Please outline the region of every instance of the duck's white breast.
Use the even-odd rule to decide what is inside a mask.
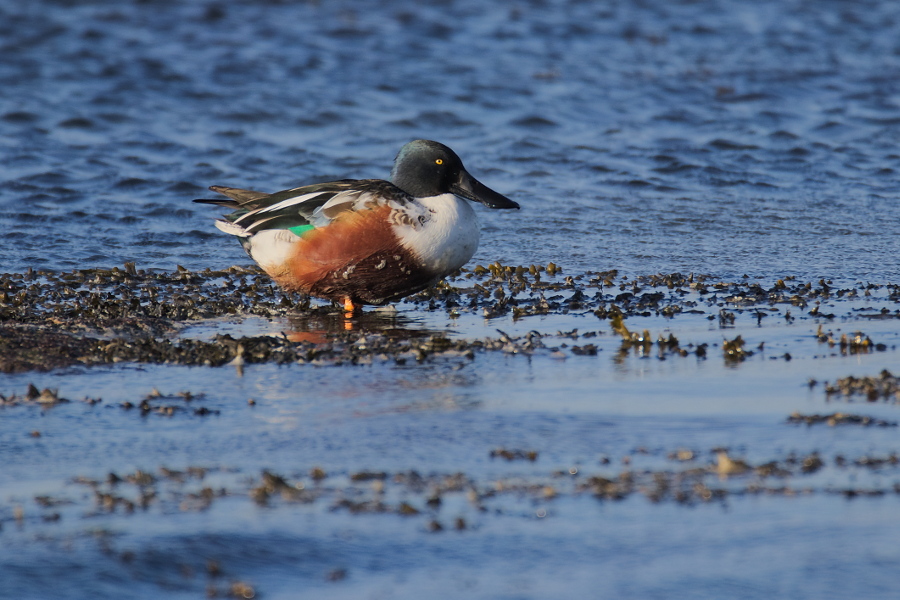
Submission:
[[[480,235],[480,229],[475,212],[468,201],[463,200],[452,194],[448,193],[431,197],[417,198],[415,205],[404,207],[403,214],[396,219],[393,228],[402,245],[418,259],[422,267],[438,276],[443,276],[459,268],[469,261],[477,249]]]

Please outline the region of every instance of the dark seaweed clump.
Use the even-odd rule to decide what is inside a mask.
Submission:
[[[817,414],[811,415],[803,415],[799,413],[794,413],[788,417],[787,422],[794,424],[804,424],[808,425],[825,424],[829,426],[846,425],[859,425],[865,427],[873,426],[880,427],[897,427],[897,422],[885,420],[863,415],[857,415],[837,412],[831,414],[821,415]]]
[[[317,466],[302,468],[296,473],[282,474],[266,469],[256,478],[239,473],[227,487],[215,487],[207,481],[207,474],[217,470],[194,466],[179,471],[161,466],[157,472],[137,471],[126,474],[111,473],[103,480],[76,476],[72,481],[93,491],[93,508],[88,508],[87,516],[105,513],[129,514],[157,506],[166,513],[175,507],[183,511],[203,511],[219,499],[244,497],[259,505],[327,503],[332,510],[346,510],[352,514],[391,513],[403,516],[420,516],[433,520],[469,513],[471,518],[486,512],[502,514],[509,503],[524,497],[541,506],[560,498],[589,495],[601,501],[618,501],[640,494],[654,502],[666,501],[687,504],[723,500],[731,496],[816,494],[867,495],[900,494],[900,483],[885,487],[839,486],[803,481],[809,476],[824,470],[858,476],[865,470],[892,473],[900,464],[897,455],[863,455],[851,460],[839,454],[830,459],[816,452],[796,454],[755,464],[730,458],[725,449],[715,448],[702,453],[681,449],[668,456],[678,466],[657,468],[639,468],[631,464],[657,452],[639,448],[619,458],[623,468],[612,468],[607,460],[601,468],[574,468],[551,471],[540,468],[538,456],[514,456],[535,464],[529,471],[514,476],[480,478],[463,472],[422,474],[414,470],[392,472],[351,471],[327,472]],[[40,495],[38,504],[47,509],[73,502]],[[460,502],[446,502],[455,497],[464,499],[469,508],[461,510]],[[446,504],[453,506],[449,513],[441,508]]]
[[[99,364],[123,361],[190,364],[221,364],[234,358],[234,351],[226,345],[168,339],[183,323],[227,315],[270,315],[293,305],[289,297],[281,294],[258,271],[234,267],[224,271],[190,272],[180,267],[173,273],[154,273],[136,269],[131,262],[123,268],[80,270],[64,273],[30,270],[25,273],[0,275],[0,372],[13,372],[53,369],[78,364]]]
[[[859,377],[849,376],[837,379],[833,384],[825,383],[825,391],[829,398],[841,397],[847,400],[861,398],[869,402],[883,401],[897,403],[900,399],[900,379],[885,368],[876,376],[867,376]]]
[[[283,292],[258,268],[235,267],[223,270],[156,272],[137,269],[132,262],[121,268],[76,270],[61,273],[34,270],[0,275],[0,371],[8,373],[120,362],[218,366],[259,362],[357,364],[376,360],[423,361],[437,355],[473,357],[479,351],[500,350],[513,353],[530,353],[545,348],[540,332],[514,339],[501,332],[500,339],[450,340],[442,332],[426,332],[383,326],[374,327],[371,312],[346,321],[336,308]],[[733,325],[736,313],[748,311],[760,320],[784,307],[784,319],[793,320],[792,309],[822,320],[835,317],[819,310],[823,300],[871,295],[873,290],[887,288],[889,302],[900,302],[900,287],[859,284],[854,288],[836,289],[827,282],[799,284],[786,277],[767,287],[750,280],[734,283],[716,282],[709,277],[677,273],[645,276],[630,280],[613,271],[568,275],[553,262],[545,266],[506,266],[496,263],[463,271],[405,301],[413,310],[444,310],[452,317],[463,312],[518,320],[541,314],[591,314],[610,324],[623,337],[623,352],[645,350],[654,343],[648,332],[632,333],[624,325],[623,318],[656,315],[702,314],[725,329]],[[190,324],[231,315],[288,318],[318,324],[317,336],[261,336],[234,338],[225,334],[208,341],[179,337],[177,332]],[[843,352],[858,353],[884,349],[860,333],[834,342]],[[662,354],[706,356],[706,347],[684,348],[672,337],[656,340]],[[727,344],[726,357],[737,363],[753,354],[739,337]],[[573,355],[597,355],[598,346],[589,343],[571,347]],[[884,310],[867,318],[897,318],[900,312]],[[820,332],[820,341],[830,343],[828,335]]]

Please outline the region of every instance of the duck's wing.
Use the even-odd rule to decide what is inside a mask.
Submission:
[[[230,200],[210,199],[198,199],[194,202],[220,205],[234,209],[233,213],[226,215],[224,221],[218,221],[217,226],[227,233],[247,237],[266,229],[290,229],[298,233],[306,229],[325,226],[343,212],[364,210],[391,202],[406,203],[410,196],[389,182],[370,178],[370,180],[343,180],[300,187],[269,194],[255,191],[214,185],[210,189],[227,196]]]

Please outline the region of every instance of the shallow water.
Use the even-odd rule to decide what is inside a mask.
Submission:
[[[824,394],[822,382],[898,369],[897,299],[881,287],[872,297],[830,299],[830,320],[784,305],[765,318],[722,301],[737,317],[733,326],[720,327],[717,306],[702,306],[699,314],[628,318],[628,327],[710,346],[707,359],[622,349],[607,320],[567,312],[517,320],[433,311],[405,302],[389,326],[408,336],[445,331],[454,340],[543,333],[547,348],[532,355],[495,352],[359,366],[251,365],[238,369],[125,364],[0,376],[0,394],[23,393],[30,382],[74,400],[45,410],[32,404],[0,408],[0,598],[199,596],[207,592],[242,595],[231,583],[244,580],[260,597],[411,598],[679,597],[891,598],[900,561],[896,463],[871,461],[900,453],[899,428],[787,424],[789,414],[853,413],[897,423],[896,402],[851,402]],[[899,281],[900,13],[893,2],[531,2],[485,4],[471,0],[403,5],[392,2],[0,2],[0,271],[67,270],[137,263],[139,269],[220,268],[249,262],[238,246],[211,226],[217,211],[190,203],[213,184],[269,190],[346,177],[386,177],[398,147],[413,138],[434,138],[454,147],[477,178],[523,205],[521,212],[479,211],[483,241],[472,264],[561,264],[566,274],[615,269],[628,278],[660,272],[702,273],[723,281],[829,280],[838,286]],[[284,314],[270,319],[246,316],[196,323],[178,335],[209,340],[219,333],[260,336],[316,326]],[[716,446],[756,466],[773,460],[794,470],[787,477],[716,477]],[[688,501],[653,500],[654,474],[709,469]],[[853,355],[816,340],[818,326],[841,332],[862,331],[886,349]],[[300,501],[253,496],[267,470],[320,495]],[[590,477],[616,478],[627,470],[638,480],[634,491],[615,501],[581,487]],[[439,507],[427,502],[438,481],[407,485],[409,471],[436,478],[464,474],[466,486],[444,492]],[[156,389],[178,410],[170,417],[127,409]],[[742,362],[723,361],[721,344],[740,334],[755,353]],[[153,474],[153,485],[103,483],[111,472],[123,477],[138,470]],[[538,452],[535,461],[490,456],[497,448]],[[165,477],[162,469],[206,468],[203,476]],[[97,490],[137,502],[105,507]],[[371,499],[383,498],[387,511],[349,509]],[[825,464],[807,473],[798,465],[814,452]],[[365,470],[387,474],[381,484],[352,478]],[[575,355],[572,345],[595,343],[597,356]],[[228,492],[205,504],[202,488]],[[686,463],[669,457],[686,448],[694,454]],[[184,389],[200,397],[188,402],[173,395]],[[704,489],[724,490],[728,495],[704,499]],[[403,501],[418,513],[398,514]],[[156,495],[141,509],[141,493]]]

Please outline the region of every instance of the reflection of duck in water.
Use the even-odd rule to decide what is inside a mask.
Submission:
[[[314,308],[313,310],[287,315],[287,327],[283,334],[289,341],[320,344],[332,341],[345,332],[358,331],[388,338],[409,339],[426,337],[444,333],[440,330],[429,329],[423,323],[407,318],[395,310],[383,309],[367,312],[357,312],[352,319],[342,315]]]
[[[351,312],[360,304],[381,305],[424,289],[464,265],[474,255],[480,237],[475,212],[462,198],[477,201],[491,208],[519,208],[518,204],[480,183],[467,172],[458,156],[449,148],[435,141],[417,140],[406,144],[397,155],[389,182],[381,180],[345,180],[311,185],[271,194],[218,186],[209,188],[226,196],[231,200],[200,199],[195,202],[219,204],[236,210],[215,223],[220,230],[239,237],[244,249],[282,288],[340,302]]]

